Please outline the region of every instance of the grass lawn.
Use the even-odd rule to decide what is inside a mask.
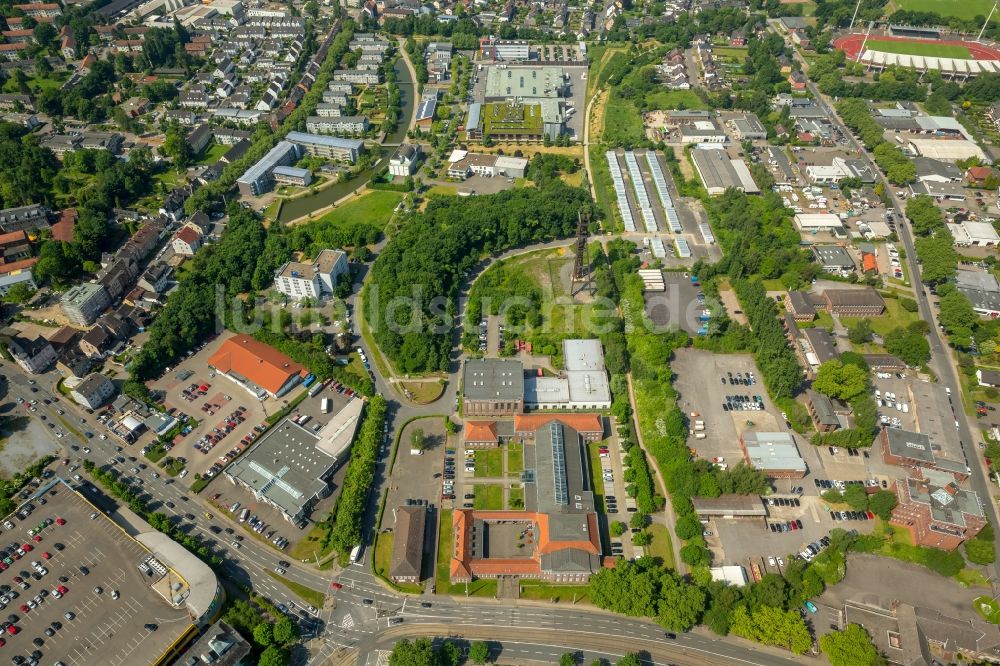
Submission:
[[[637,107],[629,100],[621,98],[613,89],[609,94],[608,100],[605,106],[604,129],[601,139],[610,145],[635,145],[645,141],[645,132],[641,114]]]
[[[780,279],[766,279],[761,281],[766,291],[771,292],[783,292],[787,291],[787,289]]]
[[[538,581],[530,581],[526,580],[520,582],[520,598],[554,602],[558,603],[589,602],[589,586],[579,585],[563,585],[546,583]]]
[[[963,19],[971,19],[980,15],[984,17],[988,15],[994,0],[895,0],[896,9],[925,12],[933,12],[945,17],[953,16]]]
[[[511,442],[506,445],[507,453],[507,470],[508,476],[520,477],[520,475],[523,470],[523,444],[516,442]]]
[[[718,56],[733,58],[742,60],[748,56],[748,48],[734,47],[717,47],[713,49],[713,53]]]
[[[797,324],[800,328],[817,327],[821,328],[832,329],[834,325],[833,319],[831,314],[825,311],[818,311],[817,316],[812,322],[797,322]]]
[[[989,579],[985,576],[979,570],[970,568],[965,568],[954,577],[963,587],[980,587],[989,588],[990,584]]]
[[[154,175],[152,180],[162,183],[168,191],[174,189],[181,179],[181,175],[176,169],[169,168]]]
[[[265,209],[263,215],[265,219],[273,221],[279,218],[280,213],[283,202],[281,199],[276,199]]]
[[[198,164],[208,165],[216,162],[232,147],[226,145],[213,143],[206,147],[199,157]]]
[[[663,561],[663,566],[673,569],[675,566],[670,533],[666,526],[660,523],[654,523],[648,529],[652,539],[649,545],[645,547],[646,554],[659,559]]]
[[[524,508],[524,489],[521,487],[511,487],[508,492],[509,501],[507,508],[513,510],[519,510]]]
[[[566,184],[572,187],[579,187],[582,185],[584,172],[581,168],[576,173],[570,174],[562,174],[560,177]]]
[[[268,575],[281,583],[298,596],[309,604],[317,608],[323,608],[325,596],[324,593],[317,591],[295,582],[288,579],[271,571],[267,571]]]
[[[473,487],[475,496],[473,503],[475,510],[504,510],[503,493],[503,487],[498,484],[480,484]]]
[[[425,381],[421,382],[401,382],[401,386],[410,392],[411,396],[411,400],[419,404],[428,404],[438,399],[444,390],[444,384],[438,381]]]
[[[655,109],[707,109],[708,107],[695,92],[688,90],[660,90],[646,94],[647,107]],[[747,49],[743,49],[744,57]]]
[[[65,71],[63,72],[54,72],[49,75],[43,77],[33,76],[27,78],[27,85],[35,94],[50,89],[58,90],[69,77],[71,72]],[[20,92],[12,75],[6,82],[2,89],[6,93],[12,93],[16,94]]]
[[[1000,624],[1000,602],[988,596],[984,595],[973,600],[973,604],[976,611],[983,619],[994,624]]]
[[[907,326],[918,318],[918,314],[909,312],[902,308],[898,299],[885,298],[886,310],[882,317],[874,317],[870,319],[872,329],[875,333],[884,337],[895,328]],[[850,329],[860,323],[861,318],[841,317],[841,322]]]
[[[867,49],[890,53],[950,58],[971,59],[969,49],[963,46],[938,44],[932,41],[906,42],[891,40],[884,40],[876,38],[869,38],[866,44]]]
[[[309,560],[315,562],[316,558],[321,559],[332,551],[332,546],[324,546],[329,530],[327,526],[323,523],[317,523],[310,530],[303,539],[296,543],[291,549],[289,553],[292,559],[301,560]]]
[[[591,145],[589,149],[590,165],[593,175],[594,186],[598,205],[605,214],[605,226],[622,231],[623,227],[613,191],[611,177],[604,151],[597,145]]]
[[[604,488],[601,463],[598,443],[587,446],[591,472],[591,481],[596,507],[599,512],[604,512],[603,496]]]
[[[360,221],[368,222],[382,228],[387,224],[395,208],[403,197],[402,193],[378,190],[371,190],[352,200],[336,208],[310,224],[319,224],[323,223],[339,225]]]
[[[503,449],[499,447],[479,450],[475,451],[475,478],[501,477],[503,473]]]
[[[424,196],[457,196],[457,188],[445,185],[435,185],[427,190],[424,194]]]

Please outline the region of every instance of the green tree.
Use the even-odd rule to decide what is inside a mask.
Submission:
[[[633,544],[637,546],[646,546],[650,544],[652,539],[648,532],[643,531],[633,535],[632,540]]]
[[[389,658],[389,666],[439,666],[431,639],[427,638],[420,638],[412,642],[404,638],[397,642],[394,646]]]
[[[616,662],[615,666],[641,666],[641,662],[642,663],[637,654],[633,653],[626,653]]]
[[[898,357],[909,366],[915,367],[926,363],[930,358],[930,345],[924,335],[898,327],[885,336],[885,345],[888,352]]]
[[[272,625],[262,621],[253,628],[253,636],[254,642],[261,646],[265,647],[271,645],[274,641]]]
[[[28,282],[18,282],[10,287],[0,300],[5,303],[20,304],[26,303],[34,295],[35,291]]]
[[[843,493],[844,500],[848,503],[852,510],[859,511],[866,510],[868,505],[868,496],[863,486],[859,484],[848,484]]]
[[[635,512],[630,519],[630,527],[635,528],[645,528],[648,522],[648,517],[645,513],[641,512]]]
[[[803,619],[797,610],[786,611],[780,608],[762,606],[750,611],[744,606],[738,606],[732,614],[730,629],[731,633],[761,643],[783,647],[800,656],[809,650],[812,644],[812,638]]]
[[[830,632],[820,637],[819,644],[822,651],[826,655],[832,666],[881,666],[886,663],[884,659],[875,648],[871,637],[865,629],[859,625],[850,623],[843,630]]]
[[[892,510],[897,506],[897,497],[894,492],[887,490],[879,490],[870,497],[868,503],[868,508],[874,513],[884,520],[889,520]]]
[[[660,579],[659,599],[657,605],[657,622],[666,629],[677,631],[686,631],[695,626],[706,608],[707,597],[701,588],[682,579],[671,572],[664,572]]]
[[[287,666],[289,663],[289,655],[288,651],[275,645],[271,645],[262,652],[258,661],[258,666]]]
[[[299,634],[297,625],[286,615],[282,615],[275,623],[273,627],[273,637],[275,642],[282,645],[286,644],[297,638]]]
[[[559,661],[559,666],[576,666],[577,662],[576,654],[568,652],[561,655]]]
[[[696,515],[692,514],[687,514],[678,518],[675,527],[675,532],[679,538],[686,541],[698,536],[703,530],[702,525]]]
[[[870,320],[866,318],[861,320],[858,324],[848,329],[848,337],[851,342],[859,345],[872,341],[873,331]]]
[[[682,561],[689,566],[693,567],[706,566],[710,563],[711,559],[710,552],[704,547],[697,543],[689,543],[682,547],[680,552]]]
[[[840,359],[834,359],[821,364],[813,383],[813,388],[817,391],[831,397],[845,401],[849,401],[868,390],[870,373],[854,365],[844,365]]]
[[[411,448],[422,452],[427,445],[427,441],[423,429],[417,428],[413,430],[411,437]]]
[[[476,664],[484,664],[488,661],[490,654],[490,649],[488,644],[484,641],[475,641],[470,646],[468,656],[469,660]]]
[[[183,128],[175,122],[170,125],[166,131],[164,141],[160,149],[163,154],[172,159],[175,166],[180,169],[186,168],[191,162],[194,156],[191,147],[186,138],[186,134]]]
[[[624,522],[620,521],[614,521],[610,526],[610,531],[612,536],[619,537],[623,535],[627,529],[627,527]]]

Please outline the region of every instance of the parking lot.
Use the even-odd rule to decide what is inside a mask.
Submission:
[[[305,535],[305,531],[289,523],[280,512],[269,504],[257,501],[251,493],[242,487],[216,481],[207,490],[212,502],[219,507],[219,513],[232,521],[242,535],[273,545],[272,539],[278,536],[286,537],[290,544],[281,550],[287,550]],[[305,398],[287,418],[294,420],[309,417],[303,422],[303,427],[314,432],[330,421],[352,398],[335,390],[332,384],[315,396]],[[334,507],[346,470],[347,465],[342,465],[336,471],[330,481],[333,491],[329,496],[320,500],[312,510],[312,515],[325,515]],[[323,415],[321,405],[324,398],[331,399],[331,411]],[[248,519],[255,518],[264,524],[262,531],[256,532]],[[250,509],[247,523],[238,521],[241,509]],[[236,512],[229,510],[237,501],[240,505],[240,510]],[[210,457],[212,461],[219,462],[218,456]],[[232,537],[227,537],[228,542],[232,542]]]
[[[4,626],[4,655],[29,657],[34,651],[42,663],[64,662],[67,666],[141,664],[153,664],[191,624],[186,610],[172,607],[152,586],[156,585],[168,596],[170,582],[185,583],[171,572],[155,582],[144,577],[138,566],[150,554],[101,513],[59,483],[44,496],[45,506],[40,499],[31,500],[34,510],[28,519],[6,518],[18,524],[6,531],[33,545],[33,549],[0,573],[0,585],[9,586],[20,595],[0,611],[4,624],[11,623],[14,629]],[[28,531],[49,517],[54,522],[39,532],[40,541],[33,540]],[[47,572],[31,565],[37,561]],[[59,585],[66,591],[56,597]],[[20,577],[25,582],[19,585],[14,577]]]
[[[704,298],[701,288],[692,284],[689,272],[663,271],[663,277],[666,288],[664,292],[650,291],[644,293],[645,309],[647,315],[659,330],[666,330],[670,327],[678,327],[692,335],[696,335],[699,329],[704,323],[699,318],[705,308],[704,300],[699,300],[699,293]]]
[[[677,350],[672,367],[677,376],[676,385],[680,393],[679,406],[689,417],[693,425],[696,419],[704,422],[705,430],[689,438],[688,445],[696,450],[698,456],[707,459],[723,458],[722,465],[743,460],[738,437],[745,431],[770,432],[787,432],[785,421],[769,397],[753,360],[749,355],[716,355],[710,352],[692,349]],[[739,402],[739,409],[734,411],[722,408],[727,402],[727,396],[749,396],[749,402]],[[731,372],[735,381],[738,376],[745,379],[748,372],[752,374],[754,383],[747,385],[729,383]],[[761,409],[753,408],[753,404],[761,405]],[[807,447],[798,442],[800,450]],[[758,403],[753,396],[761,397]]]
[[[442,500],[442,475],[446,445],[446,435],[441,417],[429,417],[408,423],[401,433],[398,450],[392,470],[392,477],[386,507],[391,508],[405,505],[407,499],[425,500],[432,506],[444,506],[451,508],[452,502]],[[427,446],[422,455],[410,455],[410,445],[413,432],[419,429],[423,431]],[[383,526],[391,527],[391,520]],[[457,434],[453,436],[457,441]]]
[[[153,389],[165,391],[165,407],[197,419],[198,425],[187,434],[176,438],[168,456],[185,459],[188,472],[180,482],[190,485],[196,474],[204,474],[219,461],[219,457],[236,450],[241,451],[247,447],[240,442],[248,437],[257,438],[253,427],[263,423],[267,415],[279,410],[288,399],[259,401],[244,389],[208,368],[206,361],[224,341],[225,337],[220,335],[153,384]],[[148,443],[144,437],[139,443]]]

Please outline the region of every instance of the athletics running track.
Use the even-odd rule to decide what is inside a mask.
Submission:
[[[868,38],[883,41],[894,41],[916,43],[931,43],[945,45],[963,46],[969,50],[972,60],[1000,60],[1000,51],[995,48],[976,43],[958,40],[923,40],[911,38],[880,35],[872,35]],[[852,34],[835,39],[833,43],[834,47],[844,51],[848,59],[853,60],[857,59],[865,39],[865,34]]]

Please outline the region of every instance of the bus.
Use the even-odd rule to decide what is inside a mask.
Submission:
[[[354,547],[351,552],[349,558],[351,563],[355,564],[359,563],[361,556],[361,545],[359,544]]]

